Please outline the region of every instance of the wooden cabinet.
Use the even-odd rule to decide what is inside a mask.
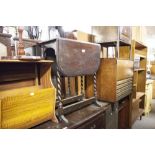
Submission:
[[[145,104],[144,106],[145,101],[146,79],[146,74],[147,56],[147,47],[143,44],[137,41],[133,40],[132,41],[132,57],[134,61],[134,69],[133,92],[132,109],[132,125],[135,122],[138,117],[142,116],[142,113],[143,115]]]
[[[118,101],[124,97],[132,93],[132,86],[133,68],[133,61],[127,60],[121,60],[113,58],[102,58],[100,64],[99,70],[97,72],[97,90],[98,100],[109,102],[114,102]]]
[[[148,115],[151,110],[152,97],[153,85],[153,81],[151,80],[147,80],[146,83],[145,99],[144,111],[145,115]]]

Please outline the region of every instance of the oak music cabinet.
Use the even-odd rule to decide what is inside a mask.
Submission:
[[[102,48],[101,55],[101,60],[99,69],[97,72],[97,96],[98,100],[111,103],[111,108],[112,106],[113,112],[110,114],[113,115],[113,119],[111,117],[111,123],[114,118],[115,119],[114,123],[112,123],[116,125],[111,127],[114,128],[130,128],[131,126],[131,96],[132,92],[133,74],[133,62],[131,59],[131,27],[125,26],[93,26],[92,29],[92,34],[95,35],[95,42],[100,44]]]

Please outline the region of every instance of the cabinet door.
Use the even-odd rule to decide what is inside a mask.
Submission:
[[[128,129],[129,127],[129,100],[127,100],[121,104],[124,104],[122,106],[124,107],[120,109],[122,110],[119,111],[118,118],[118,128],[121,129]]]

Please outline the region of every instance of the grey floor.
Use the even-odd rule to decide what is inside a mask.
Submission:
[[[135,123],[133,124],[132,129],[155,129],[155,100],[152,100],[152,109],[149,115],[148,116],[144,116],[143,115],[142,120],[137,119]]]

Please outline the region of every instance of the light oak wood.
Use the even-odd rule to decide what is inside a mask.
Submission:
[[[132,83],[133,71],[133,62],[129,60],[118,60],[114,58],[102,58],[101,60],[99,69],[97,73],[97,95],[99,100],[111,102],[115,102],[118,100],[118,96],[123,95],[123,94],[128,92],[131,91],[132,87],[132,85],[129,85],[130,83],[126,85],[125,83],[128,82],[128,78]],[[118,89],[116,88],[121,87],[121,91]],[[123,86],[118,86],[121,84]]]
[[[52,61],[27,61],[9,60],[11,61],[6,60],[2,60],[0,63],[0,91],[1,113],[1,128],[30,128],[44,121],[51,120],[57,122],[55,114],[56,91],[52,83],[51,76],[51,67]]]
[[[137,56],[140,58],[140,67],[134,69],[134,78],[133,90],[132,109],[131,113],[132,121],[132,125],[136,120],[136,119],[142,115],[142,112],[144,112],[145,102],[144,104],[145,100],[146,78],[146,74],[147,56],[147,46],[140,42],[136,40],[132,40],[132,57],[133,61]]]

